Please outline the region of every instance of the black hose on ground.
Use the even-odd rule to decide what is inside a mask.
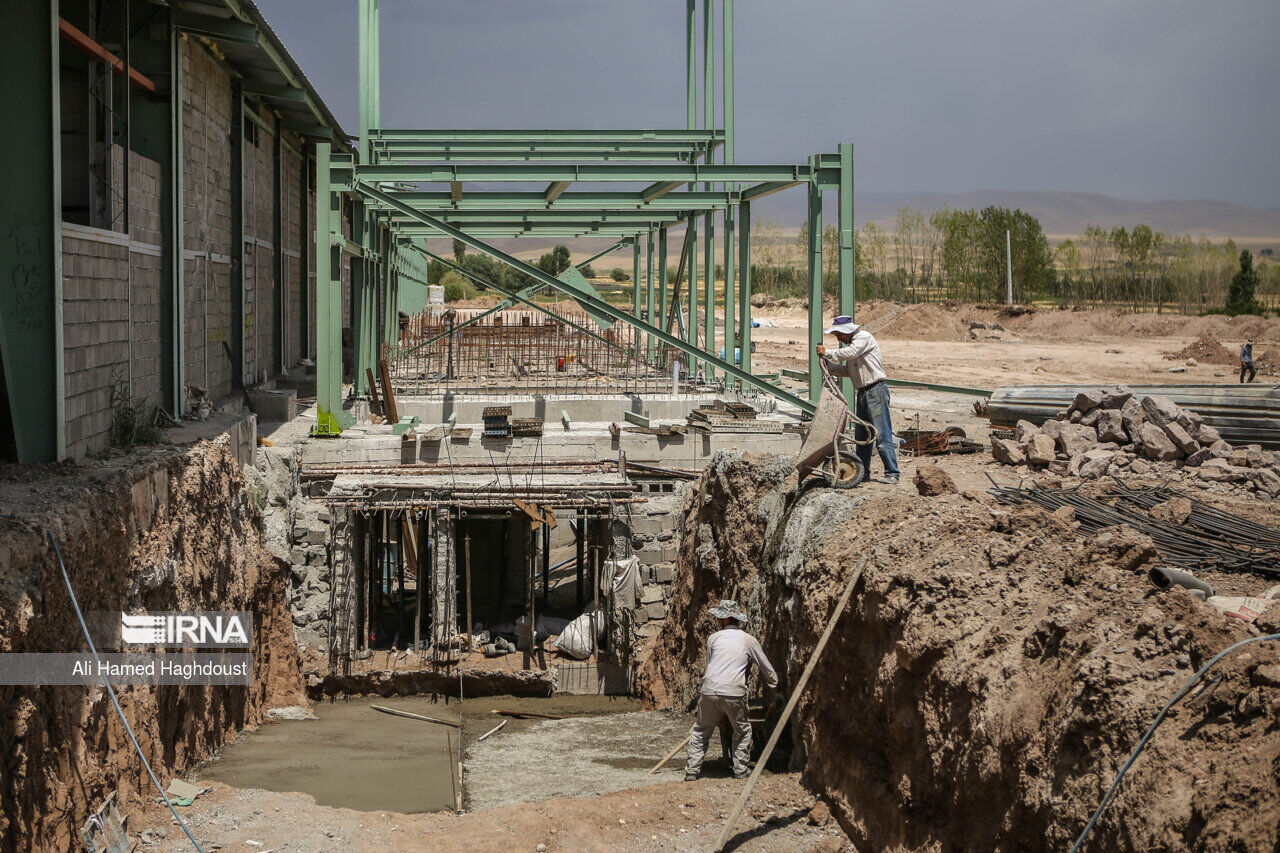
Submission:
[[[1211,669],[1227,655],[1244,646],[1255,642],[1280,640],[1280,633],[1275,633],[1247,638],[1230,646],[1217,654],[1190,678],[1159,712],[1114,780],[1087,824],[1071,849],[1071,853],[1078,853],[1100,816],[1115,794],[1123,778],[1150,740],[1173,706],[1188,694],[1193,686]]]

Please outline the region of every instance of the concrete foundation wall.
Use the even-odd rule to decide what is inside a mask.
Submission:
[[[684,420],[693,409],[714,402],[720,394],[674,394],[520,395],[445,394],[429,396],[396,396],[397,407],[401,416],[418,416],[424,424],[442,423],[455,414],[457,424],[481,423],[483,409],[490,406],[507,405],[512,406],[512,418],[537,417],[547,422],[547,428],[562,431],[562,412],[568,412],[571,423],[624,422],[624,414],[629,412],[657,420]],[[771,400],[757,398],[766,412],[775,410]]]

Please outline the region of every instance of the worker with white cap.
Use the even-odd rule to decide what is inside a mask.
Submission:
[[[880,348],[874,337],[863,327],[853,322],[853,317],[842,315],[834,318],[832,326],[825,333],[833,335],[840,341],[841,347],[830,351],[820,344],[815,350],[822,357],[833,375],[850,378],[857,391],[855,415],[859,418],[873,424],[878,433],[876,447],[884,467],[884,482],[894,484],[899,483],[899,471],[890,413],[890,396]],[[857,444],[856,450],[865,470],[864,480],[870,480],[871,444]],[[865,435],[859,434],[858,439],[865,439]]]
[[[778,679],[759,642],[741,627],[747,622],[747,614],[733,600],[723,600],[708,610],[720,627],[707,640],[706,665],[700,691],[697,721],[691,730],[684,781],[694,781],[699,777],[709,738],[723,717],[727,717],[733,730],[731,754],[734,778],[741,779],[748,777],[752,742],[752,728],[748,716],[747,670],[753,662],[771,691],[777,687]]]

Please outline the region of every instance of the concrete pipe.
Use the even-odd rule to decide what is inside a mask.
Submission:
[[[1176,585],[1186,588],[1193,593],[1202,593],[1194,597],[1203,599],[1216,594],[1212,586],[1188,572],[1173,568],[1165,567],[1153,567],[1149,572],[1149,578],[1156,587],[1163,590],[1169,589]]]

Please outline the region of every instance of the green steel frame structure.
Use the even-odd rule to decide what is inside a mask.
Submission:
[[[853,145],[842,142],[835,153],[814,155],[801,165],[739,164],[735,157],[734,0],[686,0],[686,125],[683,129],[551,130],[388,129],[380,119],[380,0],[358,0],[359,144],[348,154],[317,143],[317,313],[319,434],[335,435],[352,422],[342,406],[342,257],[350,257],[356,394],[365,393],[365,369],[375,365],[380,343],[394,344],[400,279],[426,284],[427,238],[452,238],[526,274],[537,284],[518,293],[480,281],[505,296],[504,306],[519,302],[567,323],[553,309],[531,300],[536,291],[550,287],[572,298],[600,323],[625,322],[688,356],[690,369],[704,380],[769,394],[812,414],[822,385],[814,349],[822,334],[822,204],[825,191],[837,193],[839,228],[839,301],[841,313],[854,314]],[[765,196],[801,185],[808,193],[810,312],[808,394],[800,397],[751,372],[751,203]],[[556,278],[496,247],[491,241],[521,237],[567,238],[603,236],[616,241],[605,254],[631,245],[634,294],[630,312],[618,309],[566,273]],[[666,281],[670,229],[684,228],[678,280]],[[724,273],[724,309],[717,312],[715,288],[716,227],[719,222]],[[720,6],[721,109],[717,128],[716,5]],[[350,236],[344,233],[345,214],[349,214]]]

